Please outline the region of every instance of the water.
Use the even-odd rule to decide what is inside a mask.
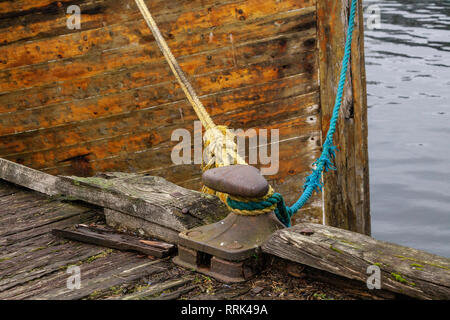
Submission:
[[[366,29],[365,35],[368,100],[369,144],[371,192],[372,234],[375,238],[405,245],[449,257],[450,253],[450,0],[430,1],[386,0],[384,1],[364,1],[364,6],[375,4],[381,8],[381,28],[373,30]]]

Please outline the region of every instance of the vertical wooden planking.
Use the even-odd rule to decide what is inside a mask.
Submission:
[[[324,175],[324,204],[325,224],[370,235],[370,220],[367,141],[367,113],[366,90],[364,62],[363,27],[362,5],[359,0],[358,5],[353,38],[351,61],[348,76],[347,84],[344,90],[344,97],[338,123],[338,128],[335,134],[335,144],[338,148],[335,164],[338,170],[329,172]],[[322,117],[322,138],[326,136],[333,110],[344,50],[351,0],[336,1],[332,0],[318,0],[317,4],[320,94]]]
[[[354,102],[358,107],[354,108],[355,130],[356,168],[356,208],[358,223],[363,234],[371,235],[370,196],[369,173],[368,146],[368,133],[367,102],[366,78],[365,65],[364,34],[364,22],[362,2],[358,2],[357,28],[357,32],[354,36],[354,41],[355,47],[360,49],[352,52],[352,70],[360,77],[353,77],[354,87],[360,89],[354,91]]]

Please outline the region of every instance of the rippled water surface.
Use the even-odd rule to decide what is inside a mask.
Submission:
[[[364,1],[364,6],[375,4],[381,8],[381,28],[373,30],[366,29],[365,35],[368,100],[370,173],[371,185],[372,234],[375,238],[406,245],[441,255],[450,256],[450,0],[430,1],[387,0],[385,1]]]

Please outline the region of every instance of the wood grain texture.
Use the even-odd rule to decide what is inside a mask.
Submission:
[[[306,223],[302,223],[293,227],[275,232],[261,247],[264,252],[289,260],[351,279],[366,282],[371,273],[367,274],[367,268],[372,265],[379,266],[381,273],[381,289],[386,290],[421,299],[439,299],[448,300],[450,296],[450,259],[414,249],[377,240],[361,234],[328,226]],[[304,229],[312,230],[312,235],[305,234]]]
[[[27,187],[33,190],[52,196],[57,194],[55,184],[58,179],[57,177],[27,167],[22,165],[17,164],[7,160],[0,158],[0,178],[24,187]]]
[[[229,212],[226,207],[217,197],[182,188],[159,177],[122,173],[105,173],[100,176],[88,178],[74,177],[62,177],[57,183],[58,190],[64,195],[122,213],[126,217],[131,216],[156,225],[160,228],[147,235],[169,242],[173,242],[173,237],[167,237],[167,233],[173,234],[202,225],[219,221],[225,217]],[[159,229],[166,230],[168,231],[163,233]]]
[[[195,116],[164,60],[134,1],[99,0],[94,2],[80,0],[74,1],[21,0],[17,2],[0,2],[0,58],[0,157],[53,174],[88,176],[105,171],[156,172],[170,180],[189,188],[199,188],[199,165],[173,166],[170,157],[171,148],[176,144],[170,141],[171,132],[178,128],[192,129]],[[296,200],[306,172],[320,151],[319,91],[316,16],[316,0],[226,0],[182,0],[170,1],[156,0],[147,3],[172,51],[187,74],[215,122],[237,128],[280,128],[281,150],[280,173],[269,178],[285,195],[288,203]],[[72,4],[79,5],[82,13],[82,30],[67,30],[65,9]],[[306,207],[305,217],[315,222],[321,221],[321,214],[316,201]]]
[[[146,173],[163,176],[170,181],[192,189],[199,189],[200,170],[198,164],[174,166],[169,155],[176,142],[169,141],[174,129],[185,128],[192,132],[196,117],[173,76],[133,0],[66,0],[57,2],[46,0],[0,1],[0,157],[55,175],[93,176],[96,172],[115,171]],[[290,204],[296,200],[313,162],[320,154],[320,140],[329,120],[329,101],[337,72],[334,68],[341,52],[339,48],[344,38],[337,18],[336,28],[330,29],[332,16],[343,17],[344,13],[340,5],[314,0],[176,0],[172,1],[154,0],[147,3],[171,49],[215,122],[239,129],[280,129],[280,169],[278,174],[267,177]],[[350,124],[340,128],[338,141],[344,157],[338,160],[340,178],[330,178],[325,189],[326,218],[328,223],[366,233],[370,232],[368,196],[367,136],[366,122],[363,54],[354,49],[352,60],[352,79],[353,101]],[[321,195],[315,195],[295,219],[322,223]],[[66,26],[66,8],[74,4],[80,6],[82,14],[82,30],[69,30]],[[362,28],[355,32],[355,47],[362,48]],[[345,216],[331,215],[337,210],[347,210]]]
[[[150,241],[146,243],[138,238],[126,234],[93,227],[84,227],[81,225],[76,225],[76,230],[67,230],[53,229],[51,234],[64,238],[76,241],[93,244],[104,247],[116,249],[123,251],[133,251],[160,258],[167,256],[170,252],[169,248],[174,250],[174,245],[166,244],[171,246],[170,247],[164,248],[149,245]],[[158,244],[155,240],[154,244]]]
[[[367,111],[364,60],[363,23],[361,2],[359,2],[355,22],[355,30],[353,35],[352,52],[347,84],[344,90],[344,96],[336,132],[334,136],[334,142],[338,149],[335,164],[337,171],[328,172],[324,176],[324,207],[326,224],[370,235],[370,214],[367,135]],[[318,0],[317,5],[318,39],[319,50],[320,90],[322,133],[322,140],[326,136],[334,106],[347,33],[350,1]]]
[[[102,294],[111,295],[124,294],[126,288],[144,287],[150,282],[157,287],[159,282],[169,281],[171,285],[163,285],[163,290],[184,285],[178,281],[183,280],[187,285],[192,279],[184,271],[178,270],[166,259],[159,260],[151,259],[146,255],[114,250],[95,245],[65,240],[51,234],[51,230],[56,229],[67,231],[77,224],[104,223],[101,210],[90,206],[58,201],[31,190],[0,180],[0,245],[2,249],[0,253],[0,299],[7,300],[45,300],[98,299]],[[79,266],[81,274],[81,288],[77,290],[67,289],[67,279],[75,273],[68,273],[68,267]],[[174,246],[167,244],[148,242],[153,245],[159,245],[167,249]]]
[[[131,223],[137,219],[143,221],[146,225],[151,224],[153,228],[144,228],[150,236],[170,242],[176,242],[178,232],[195,227],[219,221],[228,215],[229,210],[217,197],[184,188],[169,182],[163,178],[141,174],[120,173],[116,172],[99,174],[91,178],[54,176],[0,158],[0,178],[48,195],[57,198],[80,200],[93,205],[105,208],[105,212],[108,216],[108,209],[115,215],[123,215],[125,219],[130,218],[130,223],[122,223],[131,228]],[[16,215],[21,209],[35,206],[34,202],[27,199],[28,195],[24,194],[24,199],[20,193],[15,195],[11,210],[15,210],[12,216],[5,215],[0,221],[8,222],[0,227],[0,235],[13,235],[19,232],[37,229],[51,222],[67,219],[67,215],[78,216],[80,212],[71,210],[72,206],[64,210],[64,216],[59,215],[60,207],[67,207],[62,203],[56,201],[54,207],[45,209],[41,216],[49,215],[38,225],[29,224],[27,217],[17,219]],[[0,203],[10,200],[6,194],[0,198]],[[15,221],[15,226],[8,225]],[[140,231],[137,226],[133,231]],[[34,194],[32,198],[38,197]]]
[[[175,299],[184,294],[183,298],[194,299],[265,299],[269,298],[286,299],[305,299],[309,297],[296,291],[290,292],[288,296],[281,297],[279,286],[272,288],[275,279],[288,279],[291,283],[296,278],[286,278],[279,263],[271,264],[269,276],[263,274],[245,284],[239,284],[224,288],[222,284],[206,277],[203,281],[189,270],[177,267],[167,259],[155,260],[144,255],[107,249],[94,245],[61,239],[50,234],[52,229],[71,230],[75,224],[81,223],[98,226],[104,223],[101,212],[86,205],[75,204],[67,201],[61,202],[19,186],[0,180],[0,257],[0,299],[10,300],[29,299],[128,299],[154,298],[162,292],[160,299]],[[80,266],[81,276],[81,290],[67,290],[67,281],[72,274],[68,272],[68,267]],[[323,279],[319,279],[323,282],[294,282],[294,288],[315,286],[310,295],[324,288]],[[248,293],[255,282],[266,288],[264,297]],[[350,292],[349,298],[360,295],[353,292],[346,282],[341,292]],[[4,234],[10,229],[16,227],[14,234]],[[65,217],[54,221],[48,219],[53,217]],[[335,290],[333,286],[326,290]],[[185,293],[191,289],[189,296]],[[336,284],[341,288],[342,283]]]

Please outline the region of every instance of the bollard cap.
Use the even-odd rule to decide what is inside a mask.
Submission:
[[[204,185],[216,191],[222,192],[237,196],[255,198],[263,197],[269,191],[269,185],[266,179],[261,174],[257,168],[247,165],[233,165],[210,169],[203,173],[202,178]]]

